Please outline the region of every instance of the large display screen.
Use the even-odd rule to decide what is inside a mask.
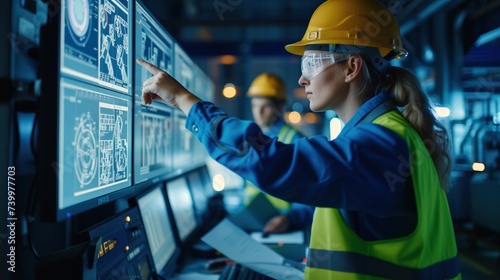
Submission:
[[[132,148],[133,106],[131,81],[131,40],[132,35],[131,21],[132,1],[126,0],[62,0],[60,4],[60,13],[56,13],[57,17],[51,17],[44,28],[41,43],[44,55],[41,59],[42,95],[42,108],[39,131],[41,171],[45,209],[44,219],[60,221],[132,193]],[[47,168],[49,164],[53,169]]]
[[[142,83],[146,80],[151,77],[151,73],[136,63],[135,69],[134,80],[135,84],[134,95],[134,158],[134,183],[136,184],[153,179],[159,180],[162,176],[166,176],[172,169],[172,151],[173,117],[172,109],[166,105],[156,102],[151,105],[142,105]],[[135,34],[134,41],[136,57],[141,58],[154,64],[171,74],[173,70],[173,40],[164,29],[151,15],[151,13],[140,3],[136,2]]]
[[[131,31],[130,26],[129,0],[67,0],[61,2],[61,8],[62,20],[60,25],[61,31],[60,49],[61,55],[61,72],[79,78],[123,92],[128,93],[128,86],[130,78],[130,66],[129,55]]]
[[[59,118],[58,157],[58,162],[64,163],[60,166],[59,179],[59,191],[58,208],[62,210],[84,201],[130,186],[131,176],[131,159],[130,155],[131,129],[131,97],[93,86],[68,78],[62,78],[60,84],[60,98],[59,115],[64,117]]]
[[[156,102],[150,105],[142,105],[142,85],[152,74],[135,63],[135,59],[141,58],[154,64],[175,77],[190,90],[213,88],[210,80],[175,41],[141,1],[121,0],[61,0],[59,12],[51,15],[41,30],[40,50],[44,55],[40,57],[41,95],[38,134],[38,149],[37,164],[43,204],[41,212],[42,219],[59,222],[122,197],[130,195],[185,172],[203,163],[206,156],[189,131],[185,129],[186,117],[180,110],[175,110],[162,103]]]
[[[169,217],[165,198],[161,186],[159,186],[154,188],[144,195],[140,196],[137,200],[138,205],[144,225],[156,272],[162,276],[167,277],[170,270],[175,264],[180,253],[180,248],[176,242],[176,240],[172,223]]]
[[[134,183],[137,184],[152,179],[167,175],[172,169],[172,143],[173,123],[172,110],[164,105],[156,104],[145,106],[136,100],[135,105],[136,110],[134,114],[135,127],[134,140]]]
[[[193,199],[190,192],[189,187],[185,178],[182,176],[166,182],[167,195],[176,224],[177,230],[181,241],[184,242],[190,237],[195,230],[197,225],[197,220],[193,203]]]

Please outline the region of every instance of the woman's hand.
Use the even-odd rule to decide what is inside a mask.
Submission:
[[[201,100],[195,96],[170,75],[154,65],[141,59],[137,59],[137,63],[154,75],[143,82],[142,96],[144,104],[151,104],[153,100],[161,101],[172,107],[181,109],[186,115],[188,112],[192,105]]]

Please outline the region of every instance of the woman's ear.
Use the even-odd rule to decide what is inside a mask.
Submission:
[[[358,77],[361,71],[363,62],[362,58],[358,55],[351,55],[349,59],[348,59],[346,63],[346,67],[344,68],[345,80],[346,83],[352,81]]]

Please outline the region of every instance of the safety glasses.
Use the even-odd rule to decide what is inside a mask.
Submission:
[[[349,54],[343,54],[323,53],[309,53],[311,54],[306,54],[302,56],[301,61],[301,68],[302,76],[308,80],[311,80],[317,75],[332,65],[338,62],[346,60],[350,57]]]

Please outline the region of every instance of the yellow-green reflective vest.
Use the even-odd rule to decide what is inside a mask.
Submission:
[[[285,143],[291,143],[295,136],[301,132],[292,127],[288,125],[283,125],[278,134],[278,141]],[[250,182],[246,181],[245,188],[244,200],[244,204],[247,205],[261,192],[257,187]],[[291,203],[272,196],[264,193],[266,197],[275,208],[284,213],[291,208]]]
[[[418,134],[398,112],[393,111],[376,118],[374,122],[392,130],[407,141],[410,152],[410,167],[416,202],[418,221],[415,229],[410,235],[395,239],[372,241],[365,241],[352,231],[342,216],[339,209],[331,208],[316,208],[312,228],[310,246],[305,273],[305,279],[317,280],[340,279],[462,279],[459,269],[456,244],[452,222],[445,192],[440,186],[437,173],[432,160],[423,142]],[[408,176],[408,174],[385,174],[393,178]]]

